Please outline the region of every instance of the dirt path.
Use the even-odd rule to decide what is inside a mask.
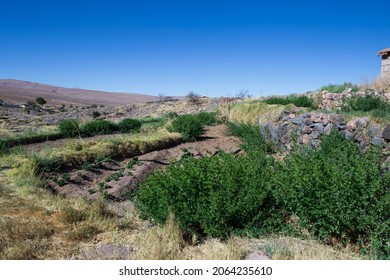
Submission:
[[[84,197],[88,199],[94,199],[103,192],[107,193],[109,199],[116,201],[122,201],[126,196],[130,192],[137,186],[138,182],[157,169],[166,167],[169,163],[178,161],[185,154],[198,158],[215,155],[220,150],[227,152],[240,153],[239,147],[240,141],[237,137],[225,135],[226,125],[217,125],[219,126],[207,127],[202,139],[198,141],[190,143],[184,143],[172,148],[151,152],[135,158],[129,158],[121,161],[117,161],[109,159],[100,163],[96,166],[87,165],[82,169],[75,169],[68,173],[56,173],[46,174],[49,185],[55,192],[68,197]]]

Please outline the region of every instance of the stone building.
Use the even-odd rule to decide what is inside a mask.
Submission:
[[[378,52],[377,55],[382,57],[381,68],[381,76],[384,77],[382,76],[390,77],[390,48],[386,48]]]

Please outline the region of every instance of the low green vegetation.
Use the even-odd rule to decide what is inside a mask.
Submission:
[[[58,125],[58,128],[63,136],[69,138],[73,138],[81,135],[79,123],[77,120],[73,119],[66,119],[61,121],[60,121]]]
[[[9,149],[15,146],[21,145],[25,145],[50,140],[54,140],[61,139],[63,136],[60,130],[56,127],[43,127],[36,129],[26,129],[20,132],[10,133],[9,135],[1,136],[0,139],[0,154],[8,152]]]
[[[330,84],[323,86],[318,90],[321,91],[325,91],[323,90],[333,93],[341,93],[346,90],[351,88],[351,92],[358,92],[359,90],[359,86],[356,85],[351,83],[352,82],[345,82],[342,84]]]
[[[169,166],[165,172],[160,171],[149,176],[140,188],[137,194],[137,205],[145,216],[151,218],[154,222],[164,223],[171,210],[179,222],[180,226],[190,231],[215,237],[226,237],[233,232],[256,229],[261,232],[276,232],[282,224],[282,216],[276,205],[272,201],[271,188],[272,190],[271,178],[273,174],[271,167],[272,160],[264,156],[247,155],[242,157],[238,157],[228,154],[222,154],[219,156],[197,160],[191,157],[182,159],[180,163]]]
[[[142,124],[140,120],[128,118],[121,120],[118,124],[119,131],[123,133],[138,132],[139,132],[140,129]]]
[[[217,120],[216,113],[203,112],[195,115],[184,115],[178,116],[172,120],[171,125],[167,128],[171,132],[176,132],[181,133],[183,140],[187,142],[192,142],[197,140],[204,132],[204,125],[213,125],[217,124]]]
[[[111,134],[118,131],[119,130],[118,125],[112,122],[105,120],[96,120],[88,122],[81,126],[81,134],[84,136],[89,137],[98,135]]]
[[[271,141],[266,133],[260,133],[260,128],[258,125],[250,124],[239,124],[231,122],[228,122],[227,125],[226,135],[236,136],[242,139],[243,143],[241,144],[241,148],[248,153],[255,151],[262,151],[267,153],[271,153],[275,152],[275,144]]]
[[[361,112],[365,114],[369,113],[372,117],[377,119],[388,120],[390,117],[390,104],[385,96],[384,92],[379,92],[377,93],[371,90],[367,90],[364,95],[357,95],[355,94],[348,98],[344,98],[343,102],[342,111],[348,113],[354,113]]]
[[[292,104],[298,107],[305,107],[313,109],[317,109],[315,103],[313,99],[305,95],[297,95],[293,94],[285,97],[273,97],[267,98],[264,102],[268,104],[274,104],[285,105]]]
[[[383,92],[376,93],[372,91],[368,91],[362,95],[352,95],[351,97],[343,99],[343,104],[342,111],[348,112],[351,111],[359,111],[368,112],[378,110],[390,112],[390,104],[387,100]]]
[[[198,120],[195,116],[191,115],[182,115],[174,119],[168,129],[171,132],[176,132],[181,133],[183,140],[187,142],[187,141],[192,142],[194,141],[202,135],[204,131],[203,126],[200,120]]]
[[[265,233],[278,233],[318,239],[327,244],[350,244],[372,258],[386,259],[390,258],[390,196],[389,192],[390,174],[381,169],[381,159],[379,153],[374,148],[363,153],[356,144],[334,133],[322,139],[320,148],[304,149],[296,147],[282,162],[276,161],[268,153],[273,149],[268,149],[267,138],[259,135],[260,131],[257,126],[230,124],[228,133],[241,136],[246,155],[240,156],[222,153],[217,156],[198,160],[191,157],[185,157],[179,162],[170,166],[164,171],[159,171],[146,179],[135,194],[137,206],[143,215],[157,223],[164,223],[171,212],[175,215],[181,227],[191,232],[218,237],[226,237],[233,233],[252,236],[260,236]]]

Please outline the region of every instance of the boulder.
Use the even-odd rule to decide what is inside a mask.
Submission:
[[[329,123],[329,125],[328,123],[324,129],[323,133],[326,135],[329,135],[335,126],[331,123]]]
[[[368,136],[372,138],[372,137],[377,136],[378,136],[378,134],[380,130],[380,128],[376,126],[373,126],[369,128],[367,132]]]
[[[292,117],[291,122],[297,125],[301,125],[304,121],[304,117],[302,116],[298,116],[293,118]]]
[[[336,114],[331,114],[330,116],[331,122],[337,125],[340,125],[345,123],[345,120],[343,115],[342,114],[338,114],[334,113]]]
[[[382,136],[384,139],[385,140],[388,142],[390,141],[390,125],[387,125],[383,131]]]
[[[320,123],[317,123],[310,125],[310,127],[317,131],[318,131],[318,132],[321,136],[324,132],[324,126]]]
[[[375,146],[382,146],[382,142],[380,137],[376,136],[374,136],[371,140],[371,144]]]
[[[368,123],[368,119],[369,120],[366,116],[365,118],[359,118],[355,120],[355,123],[357,127],[361,127],[363,128],[367,127]]]

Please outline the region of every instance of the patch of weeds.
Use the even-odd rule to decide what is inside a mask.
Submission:
[[[59,187],[66,185],[64,184],[68,184],[71,176],[70,173],[65,173],[60,177],[54,176],[51,178],[53,182],[57,184],[59,186],[61,186]]]
[[[92,194],[96,193],[96,190],[94,189],[88,189],[88,193],[92,195]]]
[[[186,160],[184,159],[192,158],[194,155],[186,148],[184,148],[182,149],[183,153],[181,156],[180,160]]]
[[[125,169],[120,169],[120,170],[116,172],[109,175],[105,178],[105,182],[107,182],[107,183],[111,181],[117,181],[122,177],[123,177]]]
[[[351,92],[357,92],[359,91],[359,87],[357,85],[353,84],[350,82],[345,82],[342,84],[330,84],[323,86],[319,89],[319,91],[323,91],[325,90],[332,93],[341,93],[346,90],[351,88]]]
[[[88,162],[85,162],[81,164],[80,167],[82,169],[88,171],[93,170],[91,169],[95,168],[95,164],[92,164]]]
[[[305,107],[309,108],[316,109],[315,101],[311,98],[305,95],[297,95],[293,94],[285,97],[271,97],[265,100],[264,102],[268,104],[275,104],[284,105],[293,104],[298,107]]]
[[[135,166],[135,165],[140,163],[137,157],[136,157],[132,159],[126,164],[126,168],[131,169]]]

